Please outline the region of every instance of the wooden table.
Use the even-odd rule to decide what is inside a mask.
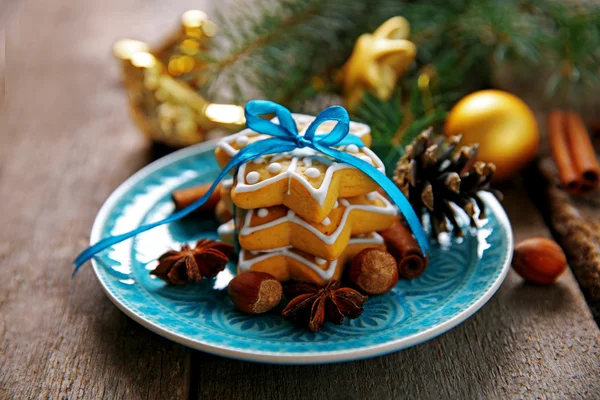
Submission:
[[[308,395],[337,399],[364,398],[600,398],[600,333],[570,271],[564,274],[556,284],[545,288],[526,285],[512,270],[496,295],[472,318],[440,337],[404,351],[359,362],[318,366],[271,366],[234,361],[191,350],[150,332],[124,315],[105,296],[89,267],[71,281],[72,259],[86,245],[92,221],[101,204],[122,181],[153,159],[148,145],[130,121],[119,81],[118,68],[110,53],[111,44],[122,35],[155,40],[170,28],[179,13],[190,7],[212,8],[207,1],[80,0],[76,2],[31,0],[26,2],[0,1],[0,32],[6,31],[6,69],[6,95],[0,110],[0,343],[0,398],[129,398],[291,398]],[[514,226],[516,239],[549,234],[545,225],[519,183],[507,188],[505,206]]]

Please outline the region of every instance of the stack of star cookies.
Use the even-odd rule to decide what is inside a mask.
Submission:
[[[363,249],[372,247],[385,249],[382,237],[376,232],[389,228],[396,218],[397,210],[378,190],[378,185],[361,171],[347,164],[338,162],[309,148],[301,148],[291,152],[260,157],[241,166],[233,179],[223,185],[220,208],[231,210],[236,206],[236,221],[231,220],[219,228],[221,240],[231,242],[237,239],[241,247],[237,272],[258,271],[268,272],[281,281],[294,280],[323,284],[334,279],[340,279],[344,265]],[[225,166],[245,145],[271,137],[247,129],[219,141],[216,151],[216,157],[221,167]],[[370,129],[364,124],[350,122],[350,133],[360,138],[366,146],[360,148],[353,144],[336,148],[369,163],[384,173],[383,163],[368,147],[371,143]],[[301,135],[315,117],[293,114]],[[320,125],[316,134],[327,134],[335,124],[327,122]]]

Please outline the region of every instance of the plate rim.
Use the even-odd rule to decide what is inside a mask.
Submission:
[[[194,349],[225,357],[246,361],[279,364],[321,364],[359,360],[384,355],[407,348],[434,338],[457,326],[476,313],[496,292],[504,281],[510,267],[514,245],[512,227],[505,211],[498,201],[490,193],[483,193],[499,224],[505,227],[508,255],[496,280],[479,299],[453,317],[432,328],[401,338],[356,349],[315,352],[290,352],[282,353],[270,351],[245,350],[215,343],[205,340],[193,340],[145,319],[114,295],[100,274],[97,260],[93,257],[91,262],[94,273],[107,297],[126,315],[144,327],[168,339]],[[165,166],[194,154],[213,149],[220,139],[214,139],[175,151],[150,163],[129,177],[114,190],[102,205],[94,220],[90,234],[90,245],[101,239],[102,229],[112,208],[126,191],[139,181]]]

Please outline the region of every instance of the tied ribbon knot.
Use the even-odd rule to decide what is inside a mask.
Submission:
[[[299,136],[297,139],[297,143],[299,148],[308,147],[308,146],[310,143],[310,141],[302,136]]]
[[[334,159],[339,162],[348,164],[360,170],[376,182],[397,206],[407,222],[424,254],[428,248],[428,241],[419,219],[405,196],[387,176],[370,164],[350,154],[338,150],[333,147],[353,144],[359,147],[364,147],[364,143],[356,136],[349,134],[350,121],[348,113],[343,107],[335,106],[327,108],[316,117],[306,130],[304,135],[300,135],[291,113],[288,109],[274,102],[262,100],[255,100],[247,103],[245,113],[248,128],[255,131],[272,137],[254,142],[242,147],[223,169],[206,194],[189,206],[160,221],[144,225],[126,233],[105,238],[83,251],[74,261],[74,276],[83,264],[100,252],[131,237],[159,226],[182,219],[204,204],[209,198],[220,182],[233,170],[248,162],[261,156],[289,152],[299,148],[308,147]],[[316,135],[316,131],[320,125],[328,121],[336,121],[335,125],[329,133]],[[278,123],[261,118],[260,115],[273,114],[277,116]]]

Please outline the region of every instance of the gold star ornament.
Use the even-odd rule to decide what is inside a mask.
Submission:
[[[382,100],[388,100],[392,94],[398,80],[406,71],[414,61],[416,54],[416,46],[409,40],[410,28],[408,21],[404,17],[397,16],[385,21],[373,34],[363,34],[357,40],[352,54],[342,69],[340,79],[342,86],[347,109],[354,110],[358,106],[365,92],[369,91]]]

